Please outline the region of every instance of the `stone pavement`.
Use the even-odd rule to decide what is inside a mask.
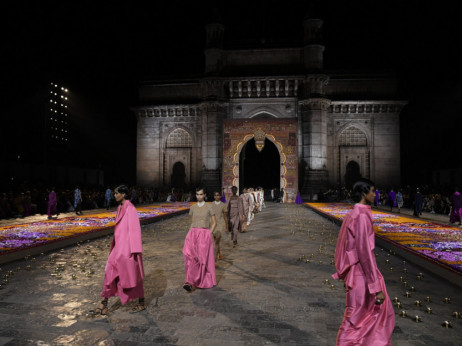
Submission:
[[[68,248],[4,265],[0,274],[8,283],[0,292],[0,345],[202,345],[334,345],[337,331],[342,319],[344,304],[343,285],[329,278],[334,270],[332,259],[339,227],[303,206],[267,203],[267,208],[257,215],[247,233],[239,234],[239,245],[233,249],[227,237],[223,248],[224,259],[217,269],[218,287],[187,293],[183,290],[184,269],[181,251],[190,221],[188,214],[143,226],[146,301],[148,310],[133,315],[125,311],[134,305],[121,306],[117,298],[111,298],[109,317],[91,317],[86,313],[98,303],[111,237],[82,242]],[[389,295],[400,300],[402,307],[396,307],[396,325],[392,345],[460,345],[462,336],[462,320],[454,317],[452,312],[462,312],[462,298],[458,288],[386,251],[376,248],[377,260],[386,281]],[[452,327],[447,329],[440,325],[447,320]],[[424,312],[428,305],[434,313],[430,315]],[[417,315],[421,316],[421,324],[412,319]],[[407,317],[399,317],[402,310],[406,311]],[[414,305],[417,299],[423,306]],[[424,301],[428,295],[432,302]]]

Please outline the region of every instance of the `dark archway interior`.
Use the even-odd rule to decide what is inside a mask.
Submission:
[[[171,183],[172,187],[179,188],[183,188],[185,185],[185,176],[186,176],[185,172],[185,168],[184,164],[180,162],[176,162],[173,167],[173,170],[171,178]]]
[[[239,176],[239,188],[241,192],[243,187],[256,187],[260,186],[267,190],[274,188],[278,190],[280,189],[280,155],[278,150],[274,144],[269,140],[265,138],[265,145],[261,152],[258,151],[255,145],[255,140],[251,138],[244,146],[240,153]]]
[[[354,161],[349,161],[346,167],[345,181],[346,189],[350,189],[354,186],[352,185],[361,178],[360,169],[360,167],[358,163]]]

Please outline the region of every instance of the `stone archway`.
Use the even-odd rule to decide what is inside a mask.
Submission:
[[[185,184],[186,173],[186,169],[185,165],[181,162],[177,162],[173,165],[172,169],[171,182],[171,187],[174,188],[184,188]]]
[[[276,188],[279,192],[280,186],[280,166],[281,168],[280,154],[275,144],[267,138],[265,138],[263,147],[261,151],[257,149],[255,138],[250,138],[243,146],[239,156],[239,191],[245,186],[248,187],[255,187],[259,186],[267,190]]]
[[[352,160],[347,163],[346,167],[345,180],[345,184],[347,189],[352,189],[354,183],[360,179],[361,177],[360,169],[360,165],[355,161]]]
[[[279,172],[280,176],[280,188],[285,190],[287,202],[294,202],[298,191],[298,170],[297,123],[296,119],[237,119],[233,120],[229,119],[223,121],[223,153],[222,176],[222,186],[225,190],[225,194],[231,194],[231,186],[240,186],[240,155],[244,146],[249,140],[253,139],[257,142],[257,146],[260,146],[267,140],[271,141],[275,146],[279,152],[280,162]]]

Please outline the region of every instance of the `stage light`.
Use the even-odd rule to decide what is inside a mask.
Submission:
[[[68,100],[68,98],[66,97],[63,98],[66,100]]]
[[[64,89],[64,90],[67,94],[68,90],[68,89]]]

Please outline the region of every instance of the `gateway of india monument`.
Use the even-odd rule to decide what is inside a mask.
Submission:
[[[231,186],[262,186],[266,189],[284,189],[287,202],[294,202],[297,192],[309,198],[334,186],[350,186],[359,177],[370,178],[380,187],[397,187],[400,183],[400,140],[399,115],[406,102],[397,99],[397,82],[393,76],[381,74],[357,74],[324,70],[323,62],[324,48],[321,36],[323,20],[306,16],[300,27],[303,32],[303,40],[298,47],[258,49],[226,49],[224,42],[225,24],[217,17],[206,26],[205,73],[197,78],[176,78],[144,82],[139,87],[139,106],[132,108],[137,118],[137,185],[161,188],[193,188],[198,185],[205,186],[209,192],[224,189],[229,195]]]

